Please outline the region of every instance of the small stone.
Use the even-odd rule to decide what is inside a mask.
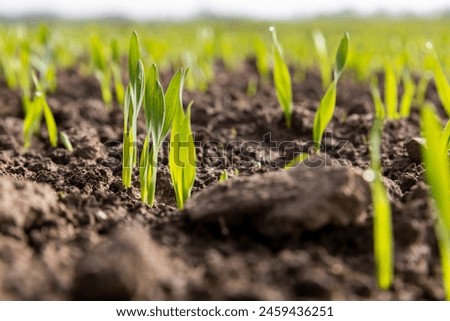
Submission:
[[[421,151],[422,147],[426,147],[426,143],[425,139],[418,137],[417,137],[410,139],[406,144],[406,149],[410,159],[414,162],[418,164],[422,163],[421,162]]]
[[[105,220],[109,217],[108,216],[104,211],[100,210],[95,213],[97,219],[101,221]]]

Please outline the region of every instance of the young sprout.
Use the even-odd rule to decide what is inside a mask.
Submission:
[[[433,73],[435,82],[439,97],[444,108],[448,115],[450,116],[450,85],[443,70],[433,46],[430,42],[426,42],[426,46],[429,52],[427,62],[429,65],[429,67]]]
[[[323,134],[325,130],[332,118],[335,109],[336,99],[337,83],[344,69],[348,54],[349,33],[345,33],[339,44],[336,56],[336,64],[334,70],[334,78],[324,95],[321,101],[315,116],[313,130],[313,139],[316,149],[319,150]]]
[[[123,144],[122,174],[123,184],[125,188],[131,188],[132,170],[136,164],[137,156],[137,151],[135,146],[137,135],[137,121],[140,109],[144,98],[145,82],[144,66],[140,58],[140,48],[137,34],[135,31],[130,39],[129,52],[129,77],[130,81],[125,92],[124,105],[123,111],[124,115]]]
[[[400,117],[404,118],[409,117],[412,103],[413,101],[416,88],[415,84],[410,75],[406,70],[403,75],[403,94],[400,103],[399,111]]]
[[[111,66],[113,77],[115,91],[117,102],[118,102],[120,106],[122,106],[124,101],[124,91],[125,93],[124,87],[122,81],[120,69],[121,62],[121,58],[118,40],[114,39],[111,42],[112,62],[112,66]]]
[[[303,152],[298,155],[292,160],[283,168],[288,169],[295,167],[300,164],[302,163],[308,158],[309,154],[307,152]]]
[[[158,160],[159,151],[164,141],[175,122],[180,108],[182,109],[181,95],[184,81],[184,71],[181,69],[174,75],[169,84],[165,94],[159,80],[157,67],[153,64],[149,71],[146,79],[144,103],[144,111],[147,133],[141,155],[140,166],[141,200],[153,207],[156,187]],[[150,139],[153,144],[150,146]]]
[[[371,168],[364,173],[364,178],[371,183],[372,199],[374,214],[374,245],[378,284],[381,289],[387,289],[391,286],[393,279],[393,245],[391,209],[387,192],[384,185],[382,177],[382,170],[380,150],[381,146],[382,128],[383,119],[376,118],[370,134],[369,141],[370,146]]]
[[[391,63],[386,62],[385,67],[385,80],[384,84],[385,92],[385,98],[386,114],[389,119],[396,119],[399,117],[398,110],[398,105],[397,96],[398,98],[397,89],[397,83],[395,71]]]
[[[313,39],[316,51],[319,59],[319,63],[322,83],[323,88],[326,89],[329,85],[331,83],[332,69],[331,63],[330,63],[325,39],[323,35],[320,31],[314,31],[313,34]]]
[[[182,105],[178,105],[177,112],[171,133],[170,141],[169,164],[171,176],[176,196],[177,205],[180,210],[183,209],[185,201],[190,197],[192,188],[196,177],[196,155],[194,141],[190,123],[190,112],[192,103],[191,101],[185,113],[183,110]]]
[[[101,90],[102,98],[106,106],[110,107],[112,102],[111,81],[111,71],[108,65],[107,59],[103,44],[97,35],[91,38],[91,51],[92,63],[95,70],[95,74],[100,84]]]
[[[256,59],[256,65],[261,79],[267,80],[268,78],[269,72],[269,68],[268,51],[264,42],[264,41],[260,39],[262,38],[256,37],[253,42],[253,47]]]
[[[283,110],[287,129],[291,127],[291,121],[293,110],[292,92],[291,79],[288,67],[284,59],[283,50],[281,46],[278,41],[276,31],[272,25],[269,29],[272,34],[273,42],[273,57],[274,61],[273,70],[273,76],[276,93],[279,103]]]
[[[448,146],[443,138],[442,128],[434,107],[431,103],[426,103],[421,112],[421,127],[423,136],[426,140],[426,147],[422,148],[423,159],[425,166],[425,177],[427,182],[430,187],[430,194],[434,202],[434,207],[436,214],[435,229],[437,236],[441,260],[444,287],[446,294],[446,299],[450,301],[450,163],[447,153],[442,153],[443,150],[448,151]]]
[[[380,92],[378,88],[378,81],[376,77],[373,77],[371,81],[371,92],[374,104],[375,110],[375,114],[376,118],[380,119],[384,119],[386,117],[386,113],[384,104],[381,98],[381,96]]]
[[[228,180],[229,176],[227,171],[225,170],[223,170],[220,176],[219,181],[220,182],[224,182]]]
[[[432,72],[428,71],[424,71],[422,75],[417,86],[417,91],[415,99],[415,104],[418,106],[423,106],[425,102],[427,88],[430,81],[433,77],[433,76]]]
[[[73,152],[73,147],[68,136],[65,132],[60,132],[60,138],[63,145],[69,152]]]
[[[26,149],[30,147],[33,133],[39,131],[43,115],[44,117],[51,147],[56,147],[58,143],[58,132],[55,120],[52,112],[47,102],[45,92],[42,87],[40,82],[34,72],[32,72],[32,78],[36,89],[35,94],[33,99],[27,102],[27,110],[24,121],[23,134],[24,132],[24,148]]]
[[[403,93],[400,101],[400,105],[398,105],[398,101],[397,80],[393,66],[389,63],[385,63],[385,84],[384,88],[385,92],[385,102],[382,101],[380,92],[378,88],[378,82],[376,77],[373,77],[371,83],[371,92],[375,110],[376,117],[380,119],[391,119],[405,118],[409,116],[416,89],[415,84],[408,72],[404,71],[402,79],[403,85]]]
[[[447,154],[450,149],[450,119],[449,119],[444,129],[442,136],[442,144],[445,152],[447,152]]]

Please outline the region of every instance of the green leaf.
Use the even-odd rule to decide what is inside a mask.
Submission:
[[[116,38],[111,41],[110,47],[111,46],[112,59],[115,64],[120,65],[121,63],[121,57],[120,52],[119,43]]]
[[[23,135],[24,133],[24,147],[25,149],[29,148],[31,144],[31,140],[36,127],[40,125],[42,114],[42,104],[38,100],[34,99],[29,102],[28,106],[28,110],[24,120]]]
[[[429,51],[428,59],[430,60],[432,70],[434,75],[436,87],[438,92],[439,97],[444,108],[448,116],[450,116],[450,87],[449,83],[440,63],[437,55],[431,43],[427,43],[427,47]]]
[[[378,284],[381,289],[388,289],[392,283],[394,271],[393,264],[393,242],[392,217],[391,208],[387,192],[382,179],[381,150],[381,144],[383,124],[383,119],[376,119],[369,136],[371,167],[370,173],[372,177],[371,182],[372,199],[374,215],[374,244],[375,258],[377,269],[377,276]]]
[[[387,116],[390,119],[394,119],[398,118],[398,105],[397,82],[395,72],[393,66],[389,63],[385,63],[385,101]]]
[[[228,172],[225,170],[223,170],[220,176],[219,181],[220,182],[224,182],[228,180],[229,179]]]
[[[187,109],[186,114],[184,114],[183,109],[179,109],[174,121],[171,133],[169,159],[169,165],[173,184],[176,196],[178,208],[182,209],[186,200],[190,197],[191,191],[195,180],[196,172],[196,157],[194,140],[190,124],[190,113],[192,102],[191,102]]]
[[[158,157],[158,153],[159,149],[154,145],[150,148],[149,157],[149,162],[147,170],[147,187],[148,193],[146,201],[144,200],[149,206],[153,206],[155,197],[157,180]]]
[[[53,116],[53,114],[44,96],[40,97],[41,103],[43,107],[44,115],[50,143],[52,147],[57,147],[58,141],[58,132],[55,120]]]
[[[347,31],[342,38],[339,45],[336,56],[335,78],[336,79],[340,78],[341,75],[344,69],[348,54],[349,42],[349,34]]]
[[[107,70],[107,66],[106,57],[103,45],[100,40],[97,36],[93,36],[91,39],[91,50],[92,60],[94,65],[97,70],[104,72]]]
[[[132,89],[133,91],[131,84],[127,84],[129,85],[126,87],[125,95],[123,112],[124,114],[124,125],[123,132],[128,132],[130,124],[129,123],[130,115],[130,111],[132,100]]]
[[[48,24],[42,24],[39,26],[38,33],[38,37],[39,43],[43,46],[47,46],[47,45],[49,41],[49,29],[47,25]]]
[[[123,184],[125,188],[131,188],[131,183],[133,164],[133,155],[134,151],[133,144],[133,136],[131,132],[124,132],[123,137],[123,148],[122,171],[122,176]]]
[[[435,208],[437,213],[437,219],[435,222],[435,226],[441,258],[441,262],[444,287],[446,294],[446,299],[450,301],[450,162],[447,153],[442,152],[445,148],[445,140],[439,120],[434,107],[431,103],[427,103],[423,108],[421,114],[421,126],[423,135],[426,140],[427,146],[422,148],[423,159],[425,166],[425,177],[427,182],[430,187],[430,193],[434,201]]]
[[[326,128],[331,120],[334,113],[336,101],[336,83],[337,82],[333,81],[328,88],[325,94],[321,100],[320,104],[314,118],[313,135],[313,140],[316,148],[319,150],[323,134]]]
[[[308,158],[309,154],[305,152],[303,152],[298,155],[285,166],[284,168],[287,169],[293,168],[297,166],[302,163]]]
[[[405,72],[403,76],[403,87],[404,89],[400,105],[400,117],[409,117],[412,104],[415,92],[415,86],[414,82],[408,72]]]
[[[141,199],[145,202],[147,202],[148,196],[148,175],[149,149],[149,135],[146,135],[143,146],[140,158],[139,174],[140,182]]]
[[[139,58],[138,62],[137,67],[137,72],[136,77],[133,83],[133,87],[135,100],[133,103],[134,107],[135,117],[137,117],[143,102],[145,93],[145,72],[143,63]]]
[[[293,109],[292,94],[292,90],[291,79],[288,67],[284,59],[283,54],[283,50],[278,42],[275,28],[271,26],[270,31],[272,32],[273,42],[274,65],[273,66],[273,75],[277,98],[284,113],[287,128],[291,128],[291,121]]]
[[[442,143],[445,153],[449,153],[448,152],[450,149],[450,120],[448,120],[446,125],[442,134]]]
[[[267,53],[268,51],[264,42],[262,39],[258,37],[254,39],[253,44],[254,51],[256,58],[256,62],[258,71],[260,75],[263,79],[267,79],[269,72],[269,68],[268,55]]]
[[[147,131],[151,131],[153,140],[155,144],[159,145],[161,141],[161,135],[164,123],[165,115],[165,100],[163,90],[161,85],[158,79],[159,78],[158,73],[157,67],[153,64],[149,71],[147,75],[144,105],[144,111]]]
[[[165,94],[165,114],[164,125],[162,131],[162,140],[166,137],[173,123],[176,114],[182,106],[182,92],[184,81],[184,73],[183,69],[179,69],[176,73],[172,78],[169,84]]]
[[[65,132],[60,132],[60,138],[63,145],[69,152],[73,152],[73,147],[70,140],[68,136]]]
[[[391,208],[386,189],[381,179],[382,178],[376,178],[372,184],[372,197],[374,212],[374,241],[375,259],[377,266],[377,274],[378,284],[381,289],[387,289],[392,285],[394,271],[393,266],[393,244],[392,227]]]
[[[426,140],[427,147],[423,149],[423,158],[426,169],[425,176],[431,188],[431,193],[435,202],[439,213],[446,227],[450,230],[450,173],[449,160],[447,154],[442,152],[445,147],[444,139],[442,139],[442,135],[443,131],[433,105],[431,103],[427,103],[422,109],[421,120],[423,136]]]
[[[313,34],[313,39],[315,47],[319,59],[321,78],[322,82],[322,86],[325,90],[332,81],[331,76],[332,67],[330,61],[327,48],[325,39],[323,35],[320,31],[314,31]]]
[[[371,93],[374,104],[375,110],[375,114],[376,118],[380,119],[384,119],[386,115],[385,107],[383,102],[381,98],[380,92],[378,88],[378,81],[376,77],[373,77],[371,83]]]
[[[130,82],[131,82],[135,79],[136,79],[138,71],[138,61],[140,58],[140,47],[137,33],[134,31],[130,39],[128,60],[129,76]]]

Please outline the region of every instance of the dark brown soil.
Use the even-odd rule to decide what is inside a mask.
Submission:
[[[0,253],[0,299],[26,300],[69,299],[240,300],[302,300],[357,299],[432,300],[444,298],[438,252],[433,229],[433,221],[427,206],[427,190],[422,178],[423,168],[413,146],[407,150],[406,146],[410,139],[419,136],[418,113],[415,109],[409,118],[386,123],[383,139],[383,172],[392,203],[395,239],[395,283],[390,291],[377,290],[374,265],[370,195],[367,184],[361,177],[361,172],[368,167],[367,136],[373,121],[373,108],[367,84],[355,83],[347,73],[339,86],[336,111],[320,157],[327,165],[315,168],[302,166],[290,171],[281,170],[285,161],[311,146],[313,117],[322,93],[318,72],[309,71],[302,83],[294,83],[295,108],[292,128],[287,130],[271,84],[259,83],[255,96],[246,95],[249,78],[258,79],[252,60],[233,71],[226,71],[219,62],[216,66],[216,77],[206,92],[185,92],[186,103],[193,99],[192,124],[198,146],[198,173],[191,199],[181,214],[176,208],[166,158],[163,154],[159,167],[156,203],[152,209],[138,200],[138,183],[129,191],[122,189],[121,170],[122,113],[118,105],[109,110],[102,104],[96,78],[81,75],[77,69],[61,71],[58,75],[58,90],[48,98],[59,128],[67,133],[75,149],[72,154],[62,147],[50,148],[44,130],[27,152],[22,149],[22,117],[20,97],[0,80]],[[217,181],[224,168],[230,173],[230,179],[223,184]],[[428,97],[438,104],[434,86],[429,86]],[[273,151],[273,142],[284,142],[284,150]],[[139,133],[145,133],[142,122]]]

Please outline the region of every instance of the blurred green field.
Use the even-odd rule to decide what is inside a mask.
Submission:
[[[265,74],[270,66],[271,44],[271,36],[268,29],[270,25],[276,25],[280,41],[285,51],[285,55],[290,64],[295,65],[300,78],[301,71],[319,64],[312,34],[319,30],[325,38],[331,61],[340,38],[345,31],[350,32],[351,42],[348,68],[354,71],[358,79],[366,79],[373,71],[381,68],[386,61],[391,62],[398,73],[405,68],[419,73],[424,70],[425,45],[426,41],[432,41],[445,70],[450,70],[450,34],[448,30],[449,19],[432,19],[404,18],[400,19],[376,18],[354,18],[336,17],[293,22],[254,22],[238,20],[213,20],[189,21],[178,23],[136,23],[121,21],[103,21],[69,22],[59,21],[39,22],[29,21],[0,23],[0,69],[10,80],[12,86],[19,86],[13,78],[19,78],[20,69],[27,68],[27,54],[41,56],[51,54],[49,61],[57,68],[68,67],[77,63],[89,72],[90,65],[91,37],[95,35],[101,40],[107,59],[111,59],[111,40],[116,39],[122,56],[127,55],[129,36],[134,29],[140,36],[145,60],[154,62],[162,69],[169,67],[190,67],[196,84],[201,87],[213,76],[212,62],[218,58],[222,58],[226,65],[232,68],[245,58],[251,56],[257,56],[260,71]],[[48,42],[51,52],[42,50],[42,34],[43,26],[48,26]]]

